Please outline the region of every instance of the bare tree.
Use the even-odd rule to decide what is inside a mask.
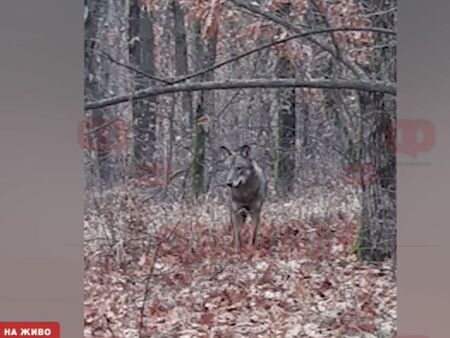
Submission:
[[[151,10],[144,8],[141,0],[130,0],[129,19],[129,48],[130,60],[133,65],[149,76],[155,75],[155,47],[153,25],[153,20]],[[156,119],[157,101],[155,96],[150,96],[143,100],[133,103],[133,137],[135,165],[139,173],[143,171],[146,162],[152,162],[154,157],[156,136]],[[133,75],[135,76],[135,89],[138,90],[148,86],[148,78],[138,73]]]
[[[363,208],[358,247],[359,255],[363,260],[380,261],[395,254],[396,247],[396,159],[395,152],[390,141],[396,122],[396,103],[393,98],[379,93],[360,93],[360,102],[363,131],[362,136],[361,161],[376,170],[376,182],[367,182],[367,177],[362,176],[363,188]],[[371,62],[367,69],[375,78],[379,73],[388,76],[390,81],[396,82],[396,51],[395,46],[389,46],[389,40],[382,36],[377,36],[375,45],[380,47],[373,49]],[[378,27],[394,28],[396,20],[396,11],[392,11],[372,17],[372,23]],[[396,0],[379,0],[375,1],[361,1],[370,12],[379,11],[396,6]]]

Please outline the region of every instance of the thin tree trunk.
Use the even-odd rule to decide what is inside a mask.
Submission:
[[[194,195],[197,199],[201,193],[202,195],[204,188],[204,179],[205,157],[205,131],[200,122],[205,116],[204,111],[203,95],[201,93],[200,96],[195,115],[195,121],[193,131],[194,135],[193,140],[193,152],[192,175],[192,187]]]
[[[357,251],[361,260],[380,261],[395,255],[396,245],[396,154],[392,150],[388,141],[391,136],[392,127],[396,122],[396,103],[394,98],[378,93],[360,93],[360,103],[363,119],[362,123],[363,127],[365,145],[362,150],[362,155],[365,162],[376,170],[376,180],[372,181],[372,178],[362,177],[363,187],[363,208]],[[377,48],[373,50],[373,61],[368,71],[375,76],[382,74],[389,77],[392,82],[396,80],[395,70],[396,50],[392,48]],[[378,27],[390,27],[395,25],[395,11],[373,18],[373,24]],[[390,0],[377,0],[369,2],[372,6],[376,6],[381,9],[394,7],[397,2]],[[377,35],[376,44],[386,44],[385,38]],[[394,60],[393,67],[389,64]]]
[[[140,0],[130,0],[129,23],[129,48],[130,62],[137,68],[150,75],[155,75],[155,66],[153,21],[152,14],[143,9]],[[145,170],[143,166],[146,162],[153,162],[155,149],[156,135],[156,112],[157,104],[155,96],[149,96],[147,99],[133,102],[133,153],[137,171]],[[141,74],[135,74],[135,89],[138,90],[147,86],[147,80]]]
[[[175,50],[175,65],[176,75],[180,77],[189,73],[187,44],[186,37],[185,14],[180,5],[178,0],[172,0],[172,7],[174,18],[174,28]],[[192,99],[192,94],[188,92],[181,93],[182,119],[184,120],[185,116],[188,116],[189,125],[192,129],[193,118]]]
[[[156,137],[156,122],[157,100],[156,96],[150,96],[148,100],[144,100],[141,109],[139,116],[142,120],[142,126],[138,129],[142,130],[139,134],[144,145],[141,144],[140,150],[147,161],[153,161],[154,157]],[[140,33],[142,44],[142,70],[146,73],[152,75],[156,75],[155,56],[155,52],[154,21],[153,16],[150,12],[143,10],[140,17],[141,23],[141,28]]]
[[[202,91],[198,94],[197,99],[193,125],[192,165],[191,169],[192,171],[192,191],[195,198],[196,198],[203,192],[204,184],[205,149],[205,134],[200,122],[205,117],[204,106],[204,92]],[[193,23],[193,55],[195,68],[197,71],[203,68],[203,52],[204,52],[201,34],[201,24],[198,20]]]
[[[193,134],[193,163],[192,167],[193,189],[194,196],[197,197],[202,193],[206,192],[207,188],[206,181],[206,145],[207,135],[206,133],[208,121],[213,117],[215,112],[214,91],[200,91],[194,121]],[[216,58],[217,40],[217,33],[213,35],[210,39],[204,42],[201,35],[201,23],[197,20],[194,24],[194,57],[197,59],[196,66],[197,71],[214,64]],[[214,81],[214,72],[208,72],[202,76],[202,81]],[[216,154],[213,149],[213,154]]]
[[[95,57],[95,53],[98,48],[98,28],[102,21],[101,19],[107,7],[106,1],[102,0],[85,0],[85,5],[88,10],[88,15],[85,21],[84,57],[85,67],[84,83],[85,93],[85,97],[90,99],[92,97],[97,98],[101,97],[100,81],[99,76],[96,72],[98,65]],[[99,128],[107,122],[104,118],[104,108],[94,109],[91,113],[86,116],[86,131],[94,129],[98,131],[94,133],[86,135],[88,139],[87,144],[92,144],[96,155],[96,161],[98,165],[100,184],[108,184],[110,181],[110,153],[108,149],[109,140],[104,132],[104,128]]]
[[[275,185],[277,192],[280,196],[286,197],[288,193],[292,192],[293,185],[295,177],[295,152],[296,130],[295,95],[295,89],[291,88],[283,88],[278,90],[277,95],[278,100],[277,104],[278,114],[278,139],[276,152],[275,175]],[[293,78],[295,74],[289,59],[281,56],[278,61],[276,69],[276,74],[278,78]]]

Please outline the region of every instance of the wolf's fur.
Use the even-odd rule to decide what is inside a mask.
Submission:
[[[229,186],[231,191],[230,208],[231,221],[233,226],[234,245],[237,250],[240,245],[240,229],[245,222],[249,213],[251,217],[253,226],[252,238],[251,241],[255,246],[257,243],[257,235],[261,220],[261,210],[267,194],[267,181],[262,170],[254,160],[249,155],[250,149],[249,145],[245,145],[233,152],[226,147],[222,146],[229,156],[229,170],[226,182],[227,186]]]

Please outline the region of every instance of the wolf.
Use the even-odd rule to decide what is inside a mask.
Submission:
[[[242,146],[235,151],[231,151],[225,146],[221,146],[228,156],[229,164],[226,184],[230,189],[230,216],[233,229],[233,240],[235,249],[238,250],[240,246],[240,229],[250,214],[253,226],[251,243],[257,247],[257,236],[261,221],[261,211],[267,195],[267,185],[268,183],[263,171],[260,167],[250,156],[250,146],[246,144]]]

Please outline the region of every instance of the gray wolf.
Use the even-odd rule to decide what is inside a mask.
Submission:
[[[252,244],[257,246],[257,236],[261,221],[261,210],[267,194],[267,181],[262,169],[250,156],[250,145],[243,145],[235,151],[230,151],[226,146],[221,146],[228,156],[228,172],[226,184],[231,190],[230,197],[230,216],[233,229],[233,236],[234,246],[236,250],[240,247],[240,231],[242,226],[250,214],[253,226],[252,236],[251,240]]]

